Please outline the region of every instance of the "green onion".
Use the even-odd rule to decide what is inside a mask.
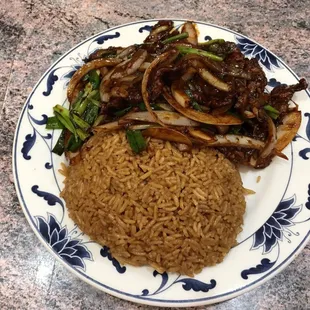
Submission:
[[[241,128],[242,127],[238,125],[236,126],[231,126],[229,132],[232,134],[237,134],[235,135],[240,134]]]
[[[98,90],[93,90],[89,95],[88,97],[93,100],[100,101],[100,94]]]
[[[82,115],[86,109],[89,101],[88,100],[87,98],[83,100],[76,104],[72,110],[76,112],[78,115]]]
[[[204,47],[209,46],[215,44],[220,44],[225,43],[225,40],[223,39],[214,39],[212,40],[211,40],[204,42],[199,43],[199,45],[203,46]]]
[[[99,115],[96,119],[94,123],[93,122],[93,126],[97,126],[100,125],[105,118],[105,116],[103,115]]]
[[[83,141],[87,138],[90,137],[88,136],[90,135],[81,129],[79,127],[76,131],[79,138]]]
[[[218,61],[223,61],[223,58],[212,53],[199,49],[187,47],[182,46],[178,46],[176,47],[181,53],[186,54],[195,54],[207,57],[213,60]]]
[[[270,105],[265,105],[264,108],[265,110],[276,114],[280,114],[280,112],[276,109]]]
[[[190,98],[191,99],[191,103],[193,108],[194,109],[198,111],[203,111],[200,105],[194,100],[193,95],[190,89],[186,89],[185,92]],[[191,84],[189,85],[191,88],[192,90],[192,86]]]
[[[76,136],[76,131],[75,127],[70,118],[70,114],[69,110],[59,105],[57,105],[53,108],[55,116],[58,118],[58,119],[64,126],[65,127]]]
[[[139,110],[142,111],[147,111],[146,107],[144,102],[140,102],[138,105]],[[159,105],[155,104],[151,104],[152,111],[153,110],[162,110],[162,109]]]
[[[83,97],[85,98],[93,91],[93,87],[91,83],[90,82],[85,85]]]
[[[201,107],[196,101],[192,101],[192,105],[193,109],[198,110],[196,111],[201,111],[202,112],[203,111]]]
[[[132,109],[132,106],[128,106],[128,107],[122,110],[116,111],[114,114],[115,116],[120,117],[124,115]]]
[[[83,118],[89,125],[93,125],[98,116],[99,111],[99,107],[98,106],[91,103],[90,103],[87,108],[83,116]]]
[[[276,120],[279,116],[279,114],[269,111],[266,111],[266,112],[272,119]]]
[[[82,129],[86,131],[90,128],[90,124],[78,116],[76,114],[72,113],[72,118],[75,124]]]
[[[52,152],[60,156],[63,154],[65,147],[64,148],[65,138],[65,130],[62,130],[62,131],[58,139],[56,144],[52,150]]]
[[[47,119],[46,128],[47,129],[63,129],[64,127],[62,123],[58,120],[56,116],[52,116],[54,117],[50,117]]]
[[[127,130],[126,132],[126,136],[130,146],[135,153],[137,154],[141,152],[146,149],[147,146],[146,141],[143,136],[141,132],[142,131],[134,130]]]
[[[170,43],[172,42],[183,39],[188,38],[189,34],[186,32],[179,34],[166,39],[161,42],[164,44]]]
[[[100,80],[99,75],[98,75],[96,70],[93,70],[88,73],[89,75],[89,79],[88,79],[92,86],[92,89],[96,89],[99,88],[100,82]]]
[[[75,152],[82,146],[83,142],[80,138],[75,139],[75,138],[72,134],[68,140],[66,148],[66,150],[71,152]]]
[[[142,111],[147,111],[147,109],[144,103],[145,102],[140,102],[138,105],[139,110]]]

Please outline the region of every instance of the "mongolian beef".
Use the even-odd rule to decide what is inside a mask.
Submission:
[[[47,129],[62,129],[62,133],[53,151],[59,155],[65,152],[72,164],[79,161],[81,145],[95,132],[112,131],[121,129],[126,130],[127,139],[134,152],[138,153],[147,148],[146,136],[174,142],[178,149],[185,151],[197,145],[214,147],[233,162],[259,168],[263,168],[269,165],[275,156],[286,158],[282,151],[291,141],[299,129],[301,121],[301,113],[292,99],[294,92],[307,89],[307,82],[303,78],[295,85],[287,86],[281,85],[274,88],[269,94],[266,90],[267,79],[257,60],[246,58],[235,44],[219,38],[199,43],[196,25],[189,21],[177,29],[172,21],[165,20],[155,24],[142,44],[136,44],[126,47],[110,47],[106,49],[97,49],[85,59],[85,63],[73,76],[68,86],[67,95],[70,105],[69,110],[58,105],[53,108],[55,116],[48,119]]]

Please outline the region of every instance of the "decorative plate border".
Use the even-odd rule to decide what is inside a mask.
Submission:
[[[35,86],[27,100],[20,116],[15,134],[13,152],[13,171],[17,193],[27,219],[33,229],[46,248],[53,251],[59,261],[63,262],[66,267],[77,274],[80,278],[113,295],[133,301],[154,305],[159,305],[163,303],[170,306],[188,306],[188,302],[197,305],[205,304],[209,301],[217,302],[232,298],[258,286],[269,279],[291,262],[310,238],[310,230],[293,252],[281,263],[275,268],[267,273],[275,264],[277,259],[273,262],[266,258],[262,259],[258,265],[242,271],[240,276],[246,280],[250,274],[264,273],[264,275],[255,281],[238,289],[214,296],[202,298],[182,300],[167,300],[148,298],[162,292],[167,289],[166,285],[168,275],[154,272],[154,277],[160,275],[162,280],[159,288],[151,294],[146,288],[141,295],[135,295],[123,292],[103,284],[91,278],[84,273],[85,268],[84,259],[92,260],[92,255],[83,242],[72,235],[74,230],[69,231],[59,223],[53,215],[47,213],[47,219],[40,216],[33,218],[27,207],[21,190],[16,166],[17,142],[20,125],[25,112],[32,109],[30,102],[33,94],[44,78],[48,75],[46,91],[42,95],[49,96],[58,77],[54,72],[60,68],[53,69],[61,60],[77,48],[87,42],[93,40],[100,44],[107,40],[119,37],[119,31],[112,35],[104,34],[132,25],[143,24],[158,21],[155,19],[129,23],[103,31],[85,40],[71,49],[56,61],[45,73]],[[263,254],[269,253],[278,245],[278,241],[284,237],[284,231],[294,224],[293,219],[301,210],[301,206],[294,207],[296,198],[293,196],[281,201],[272,215],[262,227],[253,234],[253,244],[251,251],[263,246]],[[285,68],[297,79],[297,75],[280,59],[262,46],[246,37],[226,28],[211,24],[197,21],[201,24],[229,32],[235,35],[237,43],[244,53],[256,58],[268,70],[272,72],[275,68]],[[211,279],[209,284],[194,279],[177,277],[169,287],[177,283],[183,283],[183,289],[206,292],[215,287],[216,281]],[[40,190],[37,186],[32,186],[32,192],[45,199],[50,206],[57,203],[64,209],[62,201],[56,196]],[[33,125],[34,133],[26,136],[22,153],[25,159],[29,159],[29,152],[34,144],[37,134]],[[101,255],[110,259],[120,274],[126,271],[126,267],[120,266],[116,260],[111,257],[106,247],[101,250]],[[46,121],[46,116],[42,114],[42,120],[36,120],[28,113],[29,122],[33,122],[37,125],[43,125]],[[70,67],[70,71],[62,76],[61,79],[69,79],[81,64]],[[307,139],[297,134],[296,139],[301,138],[310,143],[310,120],[306,129]],[[310,152],[310,147],[299,152],[300,157],[307,160],[307,153]],[[53,169],[54,177],[57,182],[51,157],[51,162],[45,165],[46,169]],[[309,184],[308,200],[304,207],[310,210],[310,186]],[[280,83],[274,79],[270,79],[268,85],[273,87]],[[138,32],[149,31],[150,26],[144,25]],[[53,134],[41,138],[51,141],[52,146]],[[174,21],[181,22],[186,21],[181,19],[174,19]],[[305,113],[306,117],[310,116],[309,112]],[[306,95],[310,98],[309,90]],[[310,220],[309,218],[301,222]]]

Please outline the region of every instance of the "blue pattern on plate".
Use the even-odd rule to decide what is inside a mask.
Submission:
[[[46,219],[41,216],[36,216],[37,224],[38,229],[42,236],[55,252],[72,266],[78,268],[80,268],[85,271],[86,267],[84,261],[85,259],[92,260],[92,254],[87,248],[81,241],[82,240],[74,239],[69,234],[66,226],[62,227],[54,215],[48,213],[48,218]]]
[[[145,25],[145,26],[139,28],[139,32],[142,33],[144,31],[150,32],[152,28],[153,27],[149,25]]]
[[[273,69],[281,68],[280,62],[278,60],[275,56],[268,51],[264,49],[264,48],[247,38],[239,36],[236,36],[237,45],[240,49],[243,54],[251,58],[256,58],[260,63],[263,66],[269,71],[273,71]]]
[[[25,137],[25,142],[23,144],[23,148],[22,146],[21,153],[23,154],[23,158],[30,161],[31,157],[29,154],[30,151],[34,145],[36,140],[36,132],[33,128],[33,133],[31,134],[27,134]]]
[[[309,143],[310,143],[310,113],[305,113],[304,116],[308,118],[307,124],[306,127],[306,134],[307,138],[302,137],[300,134],[297,134],[294,139],[293,141],[295,141],[299,138],[300,138]],[[309,160],[308,153],[310,153],[310,146],[299,151],[299,156],[305,160]]]
[[[204,40],[207,41],[213,40],[212,39],[212,37],[208,35],[206,36],[205,36]]]
[[[56,71],[60,68],[55,68],[57,69],[53,69],[49,74],[46,83],[46,92],[45,90],[42,94],[45,96],[49,96],[50,95],[52,90],[53,90],[53,86],[58,79],[58,77],[59,76],[55,75],[55,71]]]
[[[306,203],[305,204],[306,207],[309,211],[310,209],[310,183],[308,186],[308,198]]]
[[[55,195],[48,192],[42,191],[39,190],[39,186],[37,185],[35,185],[31,187],[32,192],[36,194],[38,197],[42,197],[46,202],[47,200],[48,205],[53,206],[57,203],[62,207],[63,213],[64,211],[64,205],[61,199]]]
[[[268,86],[273,87],[273,88],[281,85],[286,86],[288,85],[284,83],[282,83],[275,78],[271,78],[270,80],[269,78],[268,85]]]
[[[192,278],[181,278],[180,274],[171,284],[167,285],[167,284],[169,280],[169,276],[166,272],[162,273],[158,273],[155,269],[152,276],[157,277],[157,275],[160,275],[162,279],[160,285],[157,290],[156,290],[152,293],[150,293],[148,289],[144,289],[141,296],[153,296],[161,293],[165,291],[174,285],[178,283],[183,283],[182,288],[186,291],[192,290],[196,292],[207,292],[212,289],[216,287],[216,281],[213,279],[210,280],[210,283],[206,283],[196,279]]]
[[[116,38],[120,37],[120,33],[119,32],[115,32],[115,34],[107,35],[103,35],[98,37],[91,42],[97,42],[97,44],[102,45],[105,41]]]
[[[256,267],[251,267],[253,268],[246,269],[241,272],[241,277],[246,280],[248,279],[248,275],[254,274],[258,274],[263,273],[267,271],[273,267],[276,261],[272,262],[269,259],[265,258],[263,259],[262,259],[260,264],[256,265]]]
[[[296,200],[295,195],[288,199],[281,201],[276,210],[263,226],[254,233],[254,238],[253,242],[252,249],[253,250],[263,247],[263,254],[269,253],[278,243],[278,242],[283,240],[284,232],[287,231],[289,236],[290,236],[291,231],[287,228],[296,224],[292,221],[302,209],[302,206],[295,206]]]
[[[125,266],[121,266],[119,262],[114,258],[112,256],[108,247],[106,246],[104,246],[100,251],[101,256],[106,257],[111,261],[113,265],[120,274],[122,274],[126,272],[126,268]]]

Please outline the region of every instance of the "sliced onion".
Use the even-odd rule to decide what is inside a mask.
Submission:
[[[142,95],[146,108],[153,118],[153,121],[159,124],[164,127],[165,127],[165,125],[157,116],[152,109],[149,100],[149,95],[147,89],[147,87],[152,70],[161,63],[162,63],[170,59],[176,59],[173,57],[177,57],[178,53],[178,51],[174,50],[170,50],[166,52],[155,58],[150,65],[146,70],[143,77],[141,89],[142,93]]]
[[[141,133],[145,136],[151,137],[163,140],[186,144],[191,146],[192,144],[191,140],[185,135],[182,133],[176,130],[170,128],[164,127],[166,128],[160,127],[156,127],[158,128],[148,128]]]
[[[215,139],[214,135],[210,135],[207,133],[201,130],[192,128],[188,128],[188,131],[191,136],[201,142],[205,142],[209,143],[214,142],[216,141],[216,137]]]
[[[260,155],[261,158],[265,158],[269,156],[273,151],[276,145],[277,141],[277,131],[274,123],[272,119],[267,115],[266,116],[268,124],[268,138],[265,146]]]
[[[216,126],[217,130],[218,130],[219,134],[224,135],[229,131],[229,126],[223,125],[219,125],[221,126]]]
[[[92,128],[93,131],[96,132],[102,131],[107,132],[121,129],[124,126],[120,125],[117,121],[108,123],[98,126]]]
[[[187,81],[193,78],[193,77],[197,71],[195,68],[191,67],[189,67],[186,72],[182,75],[181,79],[184,81]]]
[[[186,40],[191,44],[193,45],[197,45],[198,43],[198,37],[197,32],[195,26],[192,22],[187,22],[183,25],[182,29],[182,33],[183,33],[187,32],[189,36],[188,37]]]
[[[190,119],[195,120],[202,123],[214,125],[237,125],[242,124],[242,120],[234,116],[230,115],[222,115],[214,116],[210,114],[197,111],[190,108],[185,108],[183,107],[171,96],[167,87],[164,87],[163,92],[163,94],[168,103],[176,110],[183,115]]]
[[[139,71],[143,72],[150,66],[150,62],[145,62],[143,63],[142,64],[139,68]]]
[[[149,124],[137,124],[135,125],[130,125],[128,128],[131,130],[142,130],[152,127],[158,126],[159,125]]]
[[[122,61],[119,59],[114,58],[112,59],[96,59],[85,64],[79,69],[75,72],[70,81],[67,90],[67,97],[70,103],[72,102],[72,95],[75,88],[80,81],[86,74],[92,70],[102,68],[100,67],[109,66],[114,66],[120,63]]]
[[[189,129],[189,134],[195,138],[205,143],[210,146],[216,146],[221,147],[219,146],[240,147],[245,148],[258,149],[260,150],[264,148],[265,144],[264,142],[246,136],[229,134],[225,135],[216,135],[212,136],[198,129],[190,128]]]
[[[228,92],[231,90],[231,87],[226,83],[215,76],[212,73],[205,69],[201,68],[198,70],[199,75],[207,82],[211,85],[218,89],[223,91]]]
[[[255,114],[253,112],[249,111],[245,111],[242,113],[246,116],[245,117],[250,119],[251,118],[255,118]]]
[[[166,125],[176,126],[193,127],[198,127],[200,124],[197,122],[185,117],[182,115],[176,112],[164,111],[153,111],[156,116],[160,121]],[[134,113],[129,113],[123,117],[123,119],[130,120],[139,121],[150,122],[154,122],[154,118],[152,116],[149,112],[132,112]]]
[[[137,47],[136,45],[132,45],[120,51],[117,55],[117,57],[123,59],[131,54],[136,51]]]
[[[171,91],[174,98],[182,107],[187,108],[190,106],[191,99],[190,98],[184,91],[180,86],[179,81],[174,81],[171,86]]]
[[[293,111],[295,112],[291,112],[284,117],[282,121],[282,125],[280,125],[277,129],[277,137],[276,150],[281,152],[293,139],[296,135],[301,124],[301,112],[299,111]]]
[[[155,104],[163,110],[166,111],[174,112],[175,111],[169,104],[165,103],[157,103]]]
[[[124,66],[118,67],[112,75],[111,78],[114,79],[118,79],[128,75],[130,75],[136,72],[145,60],[147,56],[147,51],[142,49],[139,49],[139,50],[135,52],[130,60]]]

